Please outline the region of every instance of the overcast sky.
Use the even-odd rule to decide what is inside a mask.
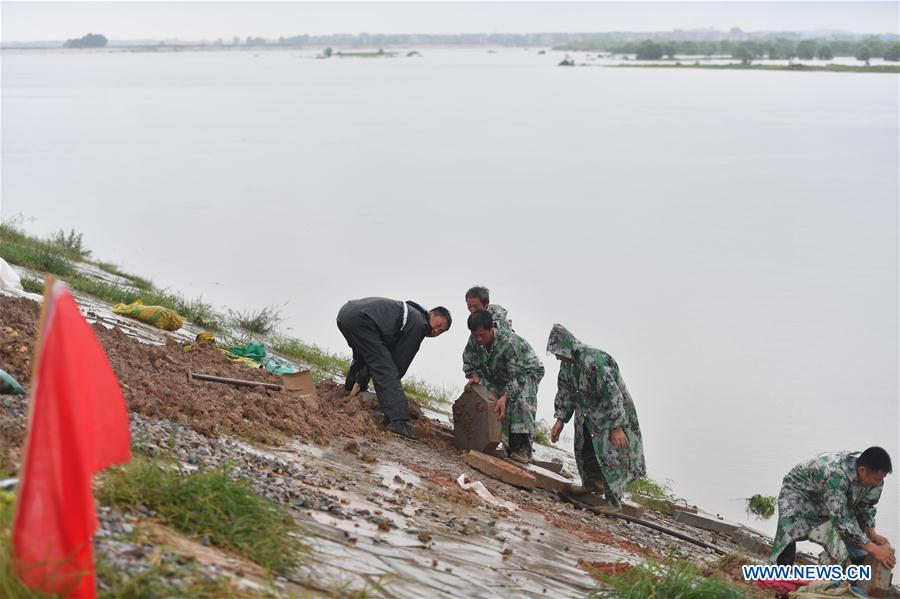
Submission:
[[[139,2],[110,1],[106,2],[44,2],[32,1],[0,1],[0,17],[3,42],[77,38],[89,32],[101,33],[112,39],[210,39],[252,35],[270,38],[300,34],[359,33],[403,33],[660,31],[713,27],[722,30],[737,26],[747,31],[836,29],[860,33],[898,32],[898,2],[761,2],[720,1],[716,2],[392,2]]]

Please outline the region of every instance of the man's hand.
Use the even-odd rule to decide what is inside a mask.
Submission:
[[[559,437],[564,427],[564,421],[558,418],[550,430],[550,438],[551,442],[555,444],[559,439]]]
[[[892,569],[896,563],[896,558],[893,551],[889,545],[877,545],[873,543],[869,543],[863,547],[870,555],[881,563],[886,567]]]
[[[473,385],[480,383],[480,377],[476,375],[474,375],[470,378],[469,378],[465,386],[465,391],[469,391]]]
[[[498,415],[498,420],[502,420],[504,417],[506,412],[506,408],[507,396],[503,395],[497,402],[496,407],[496,411]]]
[[[875,545],[891,547],[889,540],[885,537],[875,532],[874,529],[871,529],[866,531],[870,539]]]
[[[628,446],[628,440],[624,432],[621,428],[616,428],[612,430],[610,438],[615,447],[622,449]]]
[[[361,390],[361,387],[359,383],[355,383],[352,388],[350,392],[350,397],[354,397],[360,394]]]

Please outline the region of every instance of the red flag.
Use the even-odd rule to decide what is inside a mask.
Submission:
[[[32,589],[79,598],[95,598],[92,538],[98,524],[92,492],[92,476],[103,468],[130,460],[130,434],[127,408],[116,377],[102,347],[63,283],[53,280],[45,288],[43,312],[36,345],[36,366],[32,375],[29,422],[13,534],[13,558],[18,576]]]

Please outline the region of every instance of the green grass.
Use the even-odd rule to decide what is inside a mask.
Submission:
[[[259,495],[243,484],[231,480],[226,471],[219,470],[206,472],[185,473],[144,460],[138,460],[127,466],[109,471],[97,495],[100,502],[135,509],[139,504],[157,512],[160,519],[188,535],[206,535],[212,544],[234,552],[266,568],[278,571],[286,571],[298,564],[305,549],[295,533],[296,527],[290,515],[277,504]]]
[[[0,256],[8,262],[42,272],[65,276],[75,274],[75,269],[69,259],[60,249],[45,241],[29,236],[8,224],[0,224]]]
[[[550,426],[544,419],[535,421],[533,437],[534,442],[540,444],[547,446],[552,445],[550,441]]]
[[[746,499],[746,504],[745,508],[747,514],[765,520],[770,518],[774,515],[777,504],[777,498],[773,496],[765,496],[758,494]]]
[[[630,481],[626,486],[626,491],[630,493],[632,500],[655,512],[667,514],[671,512],[670,504],[678,504],[687,505],[687,501],[673,494],[670,481],[661,483],[646,477],[641,477]]]
[[[274,332],[276,328],[284,320],[280,313],[280,309],[273,306],[269,306],[257,311],[229,311],[231,323],[236,327],[248,333],[256,335],[264,336]]]
[[[24,290],[31,293],[43,294],[43,290],[44,286],[43,283],[35,279],[28,277],[22,277],[20,281]]]
[[[77,233],[72,228],[68,234],[63,230],[56,232],[47,239],[47,242],[67,257],[77,260],[85,260],[91,255],[91,251],[84,245],[83,238],[83,233]]]
[[[407,397],[414,399],[421,405],[434,409],[439,409],[443,406],[449,405],[453,400],[450,390],[445,387],[438,387],[425,382],[415,377],[407,377],[402,380],[402,385]]]
[[[624,599],[749,599],[757,597],[749,587],[743,587],[722,577],[715,575],[706,575],[698,565],[671,560],[661,563],[650,563],[637,566],[623,573],[608,576],[597,573],[602,582],[600,588],[590,595],[591,598]]]

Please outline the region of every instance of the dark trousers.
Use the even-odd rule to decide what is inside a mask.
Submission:
[[[408,401],[403,391],[397,366],[394,362],[390,350],[384,342],[374,323],[365,316],[351,317],[349,321],[337,320],[338,327],[352,351],[352,360],[345,384],[345,389],[350,390],[355,382],[359,382],[362,388],[366,388],[369,377],[374,381],[375,390],[385,416],[391,421],[400,420],[410,420]]]
[[[793,565],[796,557],[796,540],[785,546],[785,548],[776,559],[776,565]],[[868,555],[868,551],[846,544],[851,562],[858,565],[863,563]]]
[[[581,450],[581,455],[585,478],[602,486],[605,482],[601,467],[597,459],[595,450],[589,428],[586,422],[583,425],[583,436],[584,441]]]
[[[516,452],[525,451],[529,457],[532,453],[532,436],[527,433],[509,433],[508,439],[510,440],[507,449],[509,454]]]

